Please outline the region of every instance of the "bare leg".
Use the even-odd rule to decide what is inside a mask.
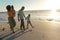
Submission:
[[[27,30],[28,28],[28,22],[27,24]]]
[[[21,21],[20,30],[22,30],[22,19]]]
[[[30,24],[33,29],[32,23],[31,25],[31,21],[30,23]]]
[[[23,23],[22,27],[23,25],[23,30],[25,30],[24,19],[22,25]]]
[[[15,33],[13,28],[11,29],[13,33]]]
[[[14,34],[15,33],[13,28],[11,28],[11,30]]]

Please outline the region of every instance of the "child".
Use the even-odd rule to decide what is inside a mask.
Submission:
[[[26,16],[27,24],[27,30],[28,28],[29,23],[30,24],[32,28],[33,28],[33,27],[30,20],[30,14],[28,14],[27,18]]]
[[[13,12],[13,17],[15,17],[15,12],[13,4],[11,7],[12,14]]]

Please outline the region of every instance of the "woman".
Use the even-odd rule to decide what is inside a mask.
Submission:
[[[9,6],[6,6],[8,16],[9,26],[10,24],[10,29],[11,29],[13,33],[15,33],[14,30],[14,26],[15,28],[16,23],[14,19],[15,15],[15,13],[12,7],[13,6],[7,5]]]

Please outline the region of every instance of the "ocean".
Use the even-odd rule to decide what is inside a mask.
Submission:
[[[59,16],[59,17],[55,19],[56,18],[53,18],[57,16],[55,13],[51,15],[50,14],[52,14],[50,12],[52,11],[49,10],[33,10],[29,11],[24,11],[25,16],[28,16],[26,15],[31,14],[31,20],[34,21],[38,21],[36,20],[43,21],[54,21],[52,20],[60,22],[60,16],[60,12],[58,13],[57,13]],[[0,22],[7,22],[8,21],[8,17],[7,12],[0,12]],[[17,21],[17,16],[18,12],[16,12],[15,20]],[[50,15],[50,17],[48,16]],[[54,15],[55,15],[56,16],[54,16]]]

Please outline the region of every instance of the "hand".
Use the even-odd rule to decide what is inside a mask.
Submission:
[[[20,21],[19,18],[18,21]]]

